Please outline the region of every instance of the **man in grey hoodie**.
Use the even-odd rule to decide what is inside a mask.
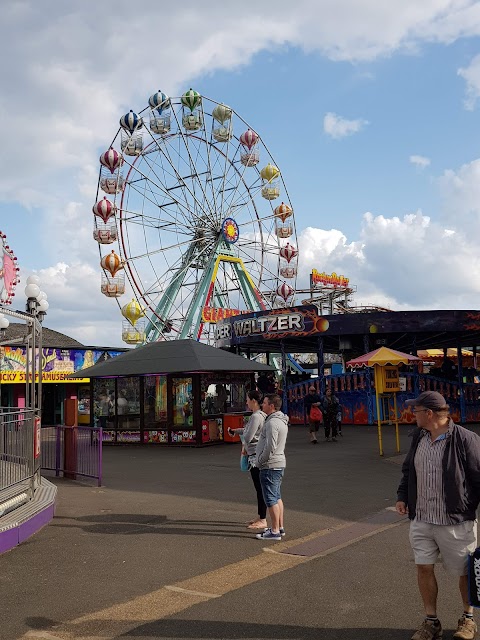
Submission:
[[[271,527],[266,529],[263,533],[256,535],[257,539],[266,540],[281,540],[282,535],[285,535],[283,519],[284,515],[284,508],[280,490],[286,463],[284,450],[288,432],[288,416],[281,412],[282,400],[277,394],[269,394],[264,397],[262,406],[263,412],[267,415],[263,428],[260,433],[256,451],[256,465],[260,470],[260,478],[264,499],[267,506],[271,522]]]

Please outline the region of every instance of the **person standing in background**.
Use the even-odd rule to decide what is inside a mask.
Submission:
[[[321,423],[321,420],[316,420],[310,415],[312,407],[317,407],[320,411],[321,403],[321,396],[316,391],[316,389],[314,385],[310,386],[307,394],[304,399],[305,422],[309,425],[310,442],[313,444],[317,444],[317,433]]]
[[[284,506],[281,496],[281,486],[286,464],[285,447],[288,431],[288,424],[289,418],[280,409],[282,405],[282,399],[276,394],[268,394],[263,398],[262,408],[267,417],[261,430],[256,452],[256,465],[260,470],[260,481],[265,502],[270,516],[271,526],[262,533],[256,535],[256,539],[271,540],[280,540],[285,533],[284,524]]]
[[[331,388],[327,388],[321,406],[323,417],[325,433],[325,439],[328,443],[330,440],[330,433],[332,437],[331,440],[336,443],[337,439],[337,416],[340,409],[340,404],[338,399],[332,392]]]
[[[248,408],[252,413],[245,427],[236,429],[229,429],[229,435],[239,435],[242,437],[243,447],[249,458],[249,464],[251,477],[255,488],[257,497],[258,517],[251,520],[247,523],[247,528],[252,529],[265,529],[267,526],[266,516],[267,510],[263,496],[260,480],[260,470],[256,464],[256,451],[259,437],[265,421],[266,415],[261,409],[262,395],[258,390],[250,390],[247,394],[247,398],[246,403]]]

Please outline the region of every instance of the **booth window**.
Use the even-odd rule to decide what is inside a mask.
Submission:
[[[119,430],[140,430],[140,379],[136,376],[131,377],[123,377],[117,379],[117,385],[116,410]]]
[[[172,378],[173,402],[173,424],[176,426],[193,426],[193,405],[192,382],[192,377],[186,377],[184,378]]]
[[[201,375],[201,399],[202,415],[206,416],[211,415],[222,415],[226,413],[236,413],[246,411],[246,394],[250,386],[251,378],[250,374],[226,374],[222,372],[213,372]]]
[[[94,416],[94,424],[104,429],[110,430],[114,429],[114,417],[115,381],[112,379],[94,379],[93,386]]]
[[[144,422],[145,428],[157,428],[161,425],[164,426],[167,421],[167,377],[164,375],[156,375],[144,377]]]

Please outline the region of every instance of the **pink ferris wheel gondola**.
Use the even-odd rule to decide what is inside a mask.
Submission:
[[[288,242],[285,246],[280,249],[280,256],[285,259],[288,263],[294,258],[298,255],[298,250]]]
[[[278,296],[280,296],[286,302],[290,296],[294,293],[294,289],[286,283],[284,281],[282,284],[278,286],[277,291]]]
[[[250,150],[256,145],[259,139],[258,134],[251,129],[246,130],[240,137],[240,141],[242,145]]]
[[[102,154],[99,159],[102,166],[108,169],[113,174],[116,170],[122,166],[123,162],[123,157],[111,146],[107,151]]]
[[[92,208],[94,214],[102,219],[106,224],[110,217],[114,216],[117,212],[117,207],[110,201],[105,197],[95,204]]]

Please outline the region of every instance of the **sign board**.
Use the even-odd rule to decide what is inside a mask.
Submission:
[[[310,277],[311,288],[318,286],[323,286],[343,289],[348,288],[349,284],[349,279],[342,275],[338,275],[334,272],[331,274],[326,274],[325,272],[319,273],[316,269],[312,269]]]
[[[220,308],[205,306],[202,310],[202,322],[207,323],[216,323],[221,320],[235,316],[251,313],[253,312],[250,310],[244,310],[225,308]]]
[[[89,378],[85,377],[74,379],[67,379],[70,374],[87,369],[95,364],[117,356],[124,351],[110,350],[43,348],[41,354],[36,350],[36,371],[39,372],[39,362],[41,362],[43,383],[63,383],[82,384],[89,383]],[[31,351],[28,355],[24,346],[1,346],[0,351],[0,384],[15,384],[27,382],[26,375],[27,361],[32,362],[33,358]],[[33,380],[30,373],[29,381]],[[36,382],[38,382],[38,375],[36,375]]]
[[[391,393],[400,391],[399,368],[395,366],[376,366],[375,368],[375,381],[377,393]]]
[[[42,383],[73,383],[77,384],[81,383],[85,384],[90,382],[90,378],[84,378],[68,379],[68,376],[73,372],[62,372],[57,371],[53,372],[42,372]],[[0,372],[0,384],[6,384],[25,383],[27,377],[25,371],[8,371],[6,372]],[[35,382],[38,382],[39,377],[38,372],[35,377]],[[33,381],[31,373],[29,376],[29,382]]]

